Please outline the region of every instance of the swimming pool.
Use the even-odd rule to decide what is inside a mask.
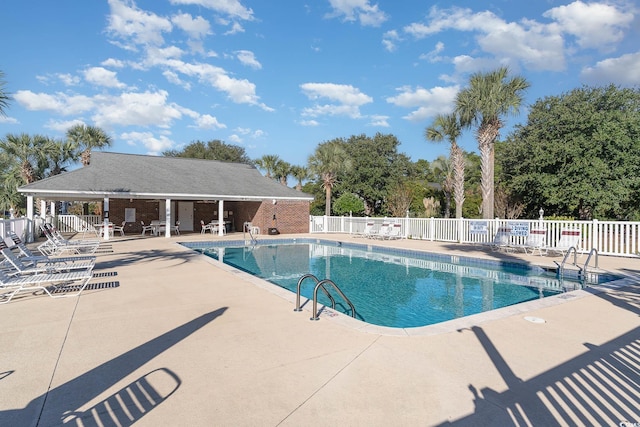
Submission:
[[[242,242],[200,242],[185,245],[232,266],[268,281],[295,293],[299,279],[304,275],[310,273],[320,280],[327,278],[334,282],[354,305],[357,319],[376,325],[398,328],[420,327],[553,295],[583,287],[583,282],[561,279],[539,267],[513,262],[497,262],[449,255],[435,254],[313,239],[283,240],[279,239],[252,246],[244,246]],[[312,299],[315,280],[304,280],[301,287],[301,296]],[[333,291],[336,302],[335,310],[351,316],[351,308]],[[330,305],[329,300],[319,291],[318,298],[319,304]],[[598,281],[613,280],[601,276]]]

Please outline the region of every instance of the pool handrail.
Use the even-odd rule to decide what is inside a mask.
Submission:
[[[313,317],[310,318],[310,320],[319,320],[317,309],[317,292],[319,288],[323,288],[326,291],[323,284],[327,283],[333,286],[333,287],[350,307],[352,312],[351,316],[356,319],[356,312],[355,308],[353,304],[333,281],[329,279],[324,279],[316,284],[313,295]]]
[[[293,310],[298,312],[302,310],[300,303],[301,289],[301,285],[304,280],[308,278],[312,278],[317,285],[320,281],[316,276],[310,273],[307,273],[300,278],[297,285],[296,298],[296,306]],[[323,285],[322,290],[331,302],[333,310],[335,308],[335,300]]]

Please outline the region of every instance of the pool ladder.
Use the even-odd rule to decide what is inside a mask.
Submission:
[[[565,255],[561,264],[554,261],[559,267],[558,274],[561,279],[564,275],[564,271],[565,265],[572,251],[574,256],[572,265],[578,267],[578,277],[586,278],[587,273],[588,273],[587,269],[592,256],[595,255],[595,269],[599,269],[598,256],[598,252],[596,248],[591,249],[583,267],[577,266],[577,251],[576,247],[572,246],[567,251]]]
[[[313,297],[313,316],[309,320],[319,320],[319,314],[317,308],[317,300],[318,290],[322,290],[331,302],[332,307],[335,311],[335,300],[326,288],[326,284],[331,285],[334,289],[349,306],[351,310],[351,315],[354,319],[356,316],[356,311],[354,306],[352,303],[332,280],[328,279],[320,280],[313,274],[307,273],[300,278],[297,284],[296,299],[296,307],[293,311],[302,311],[300,302],[301,296],[301,285],[304,280],[310,278],[314,280],[316,284],[314,288]]]

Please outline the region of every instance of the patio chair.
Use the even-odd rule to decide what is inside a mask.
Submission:
[[[152,235],[154,232],[154,226],[152,225],[145,225],[144,221],[141,221],[142,231],[142,236],[144,236],[148,230]]]
[[[176,235],[180,235],[179,225],[180,227],[180,221],[176,221],[175,224],[175,226],[171,226],[170,231],[174,232]]]
[[[510,244],[511,229],[507,227],[499,227],[494,237],[493,241],[481,243],[483,245],[488,246],[491,250],[495,251],[504,250],[508,250],[511,245]]]
[[[121,236],[124,236],[125,234],[124,227],[125,229],[126,221],[122,221],[121,225],[119,226],[115,225],[112,227],[113,233],[118,232],[119,232]]]
[[[549,252],[565,255],[569,249],[574,248],[577,253],[580,248],[581,244],[581,238],[582,238],[580,229],[562,229],[560,236],[558,240],[554,246],[547,246],[546,249]]]
[[[379,229],[376,231],[371,232],[371,234],[367,237],[371,238],[378,239],[384,239],[389,235],[391,228],[391,224],[388,222],[383,222]]]
[[[386,237],[385,238],[389,240],[399,239],[403,239],[402,232],[402,224],[398,223],[393,223],[395,224],[392,224]]]
[[[201,234],[205,234],[207,232],[205,231],[210,231],[213,235],[214,231],[214,227],[215,225],[217,230],[217,226],[215,224],[211,223],[205,224],[206,223],[202,220],[200,221],[201,227]]]
[[[100,244],[100,241],[90,241],[86,240],[71,241],[58,236],[52,231],[52,228],[48,227],[45,224],[40,226],[47,239],[48,240],[38,246],[38,250],[44,255],[49,256],[60,255],[66,253],[72,253],[76,254],[87,253],[94,253]]]
[[[53,298],[59,298],[77,296],[85,289],[89,281],[92,277],[93,273],[87,270],[56,273],[45,273],[25,275],[18,275],[10,276],[0,269],[0,292],[6,291],[0,295],[0,304],[4,304],[10,302],[13,297],[20,292],[25,291],[33,291],[42,290]],[[77,292],[70,294],[53,295],[53,294],[66,289],[76,290]]]
[[[354,237],[368,237],[372,234],[375,224],[373,221],[368,221],[365,225],[365,226],[362,232],[356,233]]]
[[[537,250],[540,256],[547,253],[546,240],[547,229],[532,229],[529,233],[526,240],[523,244],[519,245],[510,245],[509,248],[515,250],[522,249],[525,253],[529,253],[534,254]]]
[[[86,261],[86,260],[70,262],[65,261],[59,262],[49,260],[45,261],[27,261],[26,263],[20,258],[5,244],[4,239],[0,243],[0,250],[4,259],[4,263],[8,268],[4,271],[9,275],[19,275],[45,273],[53,273],[66,272],[74,270],[83,270],[92,271],[95,265],[95,261]]]
[[[13,250],[19,258],[24,262],[67,262],[90,261],[96,261],[96,256],[82,256],[60,257],[49,257],[45,255],[37,255],[29,249],[15,232],[8,230],[8,236],[5,240],[5,242],[9,248]],[[16,253],[16,248],[18,252]]]

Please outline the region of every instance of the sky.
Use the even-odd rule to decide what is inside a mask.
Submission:
[[[294,165],[304,165],[320,142],[357,135],[394,134],[400,142],[399,150],[414,161],[448,155],[448,143],[426,142],[424,132],[436,115],[452,112],[456,95],[467,83],[471,74],[508,66],[511,74],[525,77],[530,83],[520,115],[507,117],[501,137],[505,137],[515,124],[525,124],[529,105],[546,96],[559,96],[583,85],[640,87],[640,5],[630,0],[592,1],[535,0],[451,1],[387,0],[28,0],[2,2],[0,70],[13,101],[0,119],[0,139],[9,134],[39,134],[62,139],[70,126],[81,124],[102,127],[113,139],[109,152],[160,155],[166,150],[179,150],[190,142],[217,140],[243,147],[252,160],[271,153]],[[473,130],[465,131],[459,142],[464,150],[478,152]]]

